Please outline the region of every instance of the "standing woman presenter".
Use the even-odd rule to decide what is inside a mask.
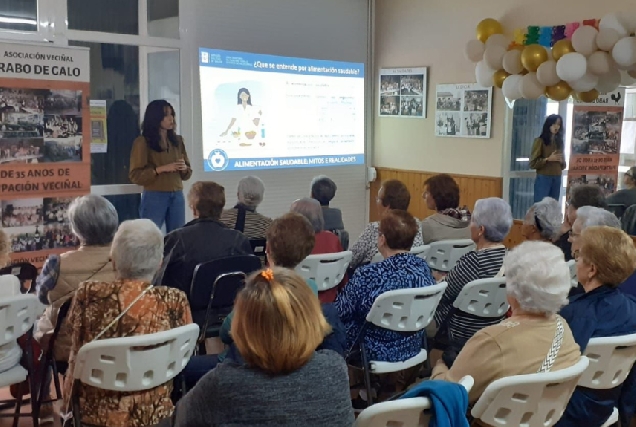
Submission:
[[[541,134],[533,143],[530,160],[530,168],[536,169],[536,177],[534,185],[534,202],[536,203],[547,197],[560,201],[560,195],[562,184],[562,172],[566,166],[563,150],[563,135],[562,118],[558,115],[551,115],[546,118]]]
[[[142,135],[135,140],[131,151],[129,179],[134,183],[144,187],[142,195],[140,210],[140,218],[151,219],[160,229],[165,223],[167,234],[185,224],[185,200],[183,194],[183,181],[191,178],[192,172],[182,137],[175,134],[175,113],[173,107],[166,100],[155,100],[150,103],[146,109],[144,117]]]

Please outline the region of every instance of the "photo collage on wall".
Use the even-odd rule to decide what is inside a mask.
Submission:
[[[481,138],[490,138],[491,132],[492,96],[492,88],[482,87],[475,83],[468,84],[447,84],[437,85],[436,94],[435,135],[442,137]]]
[[[427,68],[407,68],[405,69],[382,69],[380,73],[380,85],[379,116],[386,117],[419,118],[426,118],[427,84]]]
[[[73,90],[59,90],[0,88],[0,166],[9,165],[78,162],[82,162],[82,92]],[[13,253],[29,252],[79,246],[79,241],[71,232],[66,213],[72,198],[36,198],[32,199],[1,200],[1,224],[11,241],[11,249]]]

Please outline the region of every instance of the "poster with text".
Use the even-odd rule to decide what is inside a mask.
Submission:
[[[90,100],[90,113],[91,153],[107,153],[107,107],[106,100]]]
[[[427,94],[427,67],[419,68],[406,68],[384,69],[380,69],[379,96],[379,116],[384,117],[417,118],[425,118],[427,114],[426,108]]]
[[[467,84],[447,84],[437,85],[436,92],[435,135],[442,137],[481,138],[491,138],[492,88],[486,88],[474,83]]]
[[[620,89],[613,92],[600,95],[593,103],[584,103],[575,101],[572,113],[572,127],[571,152],[569,163],[567,193],[574,186],[582,184],[595,184],[602,188],[606,196],[617,190],[618,169],[620,154],[621,134],[624,112],[624,90]]]
[[[89,92],[89,51],[85,49],[74,49],[35,45],[0,43],[0,150],[0,192],[1,226],[11,240],[12,262],[30,262],[39,268],[50,254],[66,252],[80,244],[70,229],[67,216],[68,205],[76,197],[90,192],[90,131],[85,131],[84,124],[90,123],[90,110],[87,103]]]

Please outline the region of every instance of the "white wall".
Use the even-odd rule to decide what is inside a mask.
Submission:
[[[620,0],[489,0],[485,1],[465,0],[376,0],[375,71],[382,67],[429,66],[428,103],[428,118],[421,120],[405,120],[386,118],[375,118],[374,165],[400,169],[502,177],[502,166],[505,112],[506,105],[500,89],[494,89],[492,139],[478,139],[438,138],[434,136],[434,93],[436,84],[474,82],[474,65],[464,58],[464,47],[467,41],[475,37],[474,31],[478,21],[488,17],[499,19],[511,36],[514,29],[531,25],[558,25],[601,17],[609,12],[620,11],[636,13],[636,2]],[[373,101],[377,111],[377,92]]]

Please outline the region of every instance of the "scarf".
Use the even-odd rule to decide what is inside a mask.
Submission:
[[[471,218],[471,213],[466,206],[461,208],[449,208],[439,212],[444,215],[451,217],[464,222],[469,222]]]

